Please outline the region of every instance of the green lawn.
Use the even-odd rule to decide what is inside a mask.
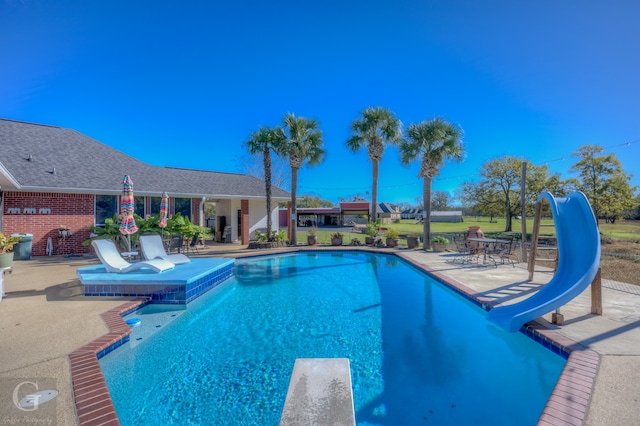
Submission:
[[[492,235],[503,234],[505,229],[505,218],[496,218],[491,221],[486,217],[465,217],[464,222],[456,223],[431,222],[431,235],[446,234],[450,235],[463,233],[468,230],[468,226],[480,226],[485,235]],[[603,235],[613,239],[630,240],[640,240],[640,221],[621,221],[614,224],[599,223],[599,229]],[[406,244],[406,235],[415,234],[422,235],[423,225],[413,220],[401,220],[400,223],[386,224],[381,228],[392,228],[398,231],[401,239],[401,243]],[[331,235],[334,231],[330,228],[320,228],[317,234],[319,244],[330,244]],[[552,218],[542,220],[542,225],[552,225],[541,227],[540,235],[555,235]],[[343,243],[348,245],[353,238],[357,238],[364,244],[365,234],[353,232],[345,232],[343,238]],[[512,233],[519,241],[521,233],[521,220],[513,219],[512,224]],[[527,218],[526,222],[528,238],[530,239],[534,222],[533,218]],[[306,242],[306,228],[298,228],[298,238],[300,242]],[[379,237],[384,236],[384,231],[380,231]]]

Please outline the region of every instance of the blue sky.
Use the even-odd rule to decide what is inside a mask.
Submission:
[[[483,162],[505,155],[527,158],[537,165],[548,163],[551,170],[569,179],[568,167],[577,160],[569,157],[582,145],[597,144],[616,154],[635,185],[639,185],[640,133],[640,56],[638,52],[640,4],[637,0],[575,0],[526,2],[517,0],[281,1],[90,1],[0,0],[0,117],[72,128],[149,164],[243,173],[235,159],[246,154],[241,143],[262,125],[278,125],[286,112],[320,120],[328,156],[322,165],[300,171],[299,194],[311,193],[335,202],[340,198],[371,190],[371,166],[364,151],[354,155],[345,148],[350,124],[366,106],[388,106],[406,125],[439,116],[463,128],[467,157],[463,163],[446,164],[432,189],[452,192],[464,180],[475,179]],[[402,167],[395,147],[387,150],[380,165],[379,201],[412,202],[422,193],[416,166]]]

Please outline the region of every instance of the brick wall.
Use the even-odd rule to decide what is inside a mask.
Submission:
[[[90,194],[71,194],[24,192],[4,192],[3,227],[2,231],[6,236],[15,233],[28,233],[33,234],[32,256],[46,256],[47,239],[52,238],[54,255],[80,254],[89,252],[89,248],[81,245],[83,241],[89,238],[90,232],[87,227],[94,224],[94,196]],[[58,230],[61,225],[67,226],[71,232],[71,237],[64,239],[58,237]]]

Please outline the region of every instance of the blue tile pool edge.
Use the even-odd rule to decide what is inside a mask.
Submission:
[[[151,304],[176,304],[185,305],[217,286],[233,275],[234,269],[234,261],[220,265],[201,273],[191,278],[185,284],[165,283],[152,283],[138,284],[126,283],[120,284],[116,282],[107,284],[103,283],[93,284],[87,283],[83,283],[84,291],[84,296],[111,297],[117,296],[122,297],[136,297],[149,298]]]

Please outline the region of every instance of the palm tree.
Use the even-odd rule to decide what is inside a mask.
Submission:
[[[249,154],[253,155],[261,153],[263,154],[264,175],[266,195],[266,201],[267,235],[268,241],[273,241],[272,227],[271,192],[272,192],[271,181],[271,151],[278,153],[286,140],[286,137],[282,128],[278,127],[271,128],[264,126],[257,131],[250,133],[249,138],[244,144]]]
[[[375,221],[377,208],[377,189],[379,162],[381,161],[386,144],[398,144],[401,140],[401,124],[398,118],[390,111],[386,108],[380,107],[369,107],[361,112],[362,117],[353,121],[351,127],[353,134],[346,142],[346,145],[351,151],[356,152],[366,144],[367,146],[369,158],[372,163],[372,191],[371,214],[368,221]]]
[[[297,245],[296,232],[297,225],[296,206],[296,197],[298,172],[306,160],[308,165],[313,166],[321,163],[326,153],[322,147],[323,144],[322,133],[319,129],[319,125],[315,119],[306,119],[303,117],[296,117],[292,112],[284,116],[284,128],[287,134],[287,138],[280,151],[284,155],[288,156],[291,169],[291,201],[292,215],[295,219],[292,224],[291,231],[291,245]]]
[[[431,197],[432,178],[437,175],[447,159],[461,161],[465,154],[462,142],[462,131],[457,127],[440,118],[433,119],[416,124],[411,124],[406,131],[406,139],[401,142],[399,149],[402,163],[406,165],[419,158],[421,162],[418,177],[423,178],[423,199],[426,216],[423,222],[423,246],[425,250],[431,248],[430,237]]]

